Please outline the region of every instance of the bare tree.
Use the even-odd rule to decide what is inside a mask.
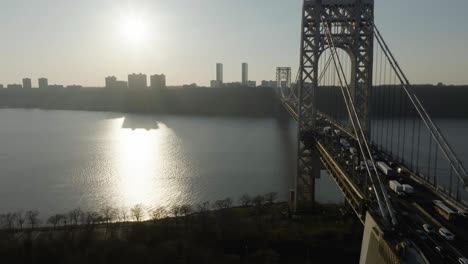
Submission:
[[[207,202],[205,202],[201,204],[200,203],[197,207],[197,211],[201,213],[203,213],[209,211],[210,207],[210,204],[207,200]]]
[[[223,208],[224,205],[223,200],[218,200],[216,201],[215,201],[213,205],[213,209],[218,210],[224,209]]]
[[[60,222],[62,222],[66,217],[64,215],[60,214],[57,214],[50,216],[47,221],[47,223],[51,224],[52,225],[53,225],[54,230],[58,224],[59,226]]]
[[[28,222],[31,226],[31,228],[32,230],[40,224],[39,213],[37,210],[29,210],[31,211],[27,211],[25,216]]]
[[[91,227],[100,222],[103,221],[103,218],[99,213],[91,211],[87,211],[89,212],[83,213],[83,214],[85,218],[85,224],[89,227]]]
[[[265,193],[264,197],[266,201],[267,202],[271,204],[272,204],[277,200],[278,196],[279,195],[275,192],[270,192],[266,194]]]
[[[245,194],[240,197],[239,202],[243,207],[246,207],[251,205],[252,199],[249,195]]]
[[[252,200],[252,202],[255,207],[259,207],[263,206],[263,205],[265,201],[264,197],[260,195],[255,196]]]
[[[180,206],[176,205],[175,205],[171,207],[171,211],[173,216],[177,218],[179,216],[180,212]]]
[[[230,208],[231,208],[233,204],[233,200],[231,198],[227,198],[223,200],[223,204],[225,209]]]
[[[192,211],[192,207],[189,205],[182,205],[181,207],[180,205],[179,211],[182,216],[186,216],[190,214]]]
[[[167,212],[165,208],[163,207],[159,207],[155,209],[154,209],[149,212],[152,220],[156,223],[157,221],[166,217],[167,216]]]
[[[80,221],[80,217],[82,214],[82,212],[80,208],[78,208],[69,212],[68,215],[69,223],[72,225],[78,225],[79,219]]]
[[[138,204],[131,208],[131,214],[136,222],[140,222],[142,220],[143,214],[143,208],[141,204]]]
[[[4,214],[3,217],[5,224],[5,225],[9,230],[13,230],[15,221],[16,221],[17,216],[16,213],[12,213],[11,212]]]
[[[120,209],[119,220],[122,222],[127,222],[128,218],[128,212],[126,208],[122,208]]]
[[[108,227],[110,223],[114,221],[117,216],[117,212],[118,213],[116,209],[109,206],[103,207],[100,211],[103,218],[103,221],[106,223],[107,227]]]
[[[16,220],[21,231],[23,230],[23,226],[26,220],[26,217],[24,213],[22,212],[24,211],[18,211],[16,214]]]
[[[218,210],[225,209],[232,207],[233,202],[231,198],[225,198],[227,199],[219,200],[215,201],[214,206],[213,204],[214,209]]]

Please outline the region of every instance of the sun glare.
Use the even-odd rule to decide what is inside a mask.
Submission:
[[[128,16],[123,19],[121,27],[122,33],[124,38],[128,41],[136,44],[141,43],[148,40],[148,30],[147,23],[143,17],[139,16]]]

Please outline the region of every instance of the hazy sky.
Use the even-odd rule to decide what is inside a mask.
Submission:
[[[224,64],[224,81],[239,81],[241,76],[241,62],[249,62],[251,80],[275,79],[275,66],[292,66],[295,75],[299,60],[301,0],[91,0],[0,0],[0,84],[19,83],[23,77],[34,78],[33,86],[37,86],[37,77],[48,77],[51,84],[81,84],[87,86],[104,86],[104,76],[115,75],[120,79],[126,79],[129,72],[166,73],[169,85],[197,82],[200,85],[208,85],[210,80],[215,78],[215,63],[220,62]],[[412,83],[431,83],[468,84],[468,31],[467,0],[376,0],[376,22]]]

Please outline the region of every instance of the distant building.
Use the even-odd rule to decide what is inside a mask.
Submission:
[[[7,89],[21,89],[22,87],[22,85],[18,84],[8,84],[7,87]]]
[[[224,85],[222,83],[216,80],[211,80],[210,85],[211,88],[220,88]]]
[[[276,88],[277,86],[277,82],[275,81],[268,81],[264,80],[261,82],[261,86],[263,87],[267,87]]]
[[[242,83],[238,82],[233,82],[231,83],[227,83],[223,85],[226,87],[233,88],[237,88],[242,87]]]
[[[55,90],[65,89],[64,88],[64,86],[63,85],[59,85],[55,84],[53,85],[48,85],[48,89]]]
[[[112,89],[120,89],[120,90],[128,88],[127,83],[126,81],[120,81],[114,76],[110,76],[105,78],[105,88]]]
[[[248,86],[249,79],[248,78],[248,64],[246,63],[242,63],[242,84],[246,86]]]
[[[117,81],[115,84],[115,88],[118,89],[127,89],[128,87],[128,85],[126,81]]]
[[[217,63],[216,66],[216,81],[220,82],[219,83],[223,84],[223,64],[221,63]]]
[[[251,87],[256,87],[256,81],[247,81],[247,85],[243,84],[244,86]]]
[[[40,89],[47,89],[48,87],[48,79],[44,78],[39,78],[38,81],[38,85]]]
[[[4,88],[3,84],[0,84],[0,89],[4,89]]]
[[[150,76],[150,87],[153,89],[165,89],[166,87],[166,76],[163,74],[155,74]]]
[[[25,78],[21,81],[23,81],[23,88],[27,89],[31,89],[32,87],[32,82],[30,78]]]
[[[128,75],[128,87],[131,89],[143,89],[147,88],[147,76],[144,74],[134,74],[136,73]]]
[[[115,76],[110,76],[105,78],[105,88],[111,89],[116,87],[117,79]]]
[[[193,84],[186,84],[181,87],[183,88],[196,88],[199,86],[195,83],[191,83]]]
[[[84,88],[80,85],[70,85],[66,87],[67,89],[72,90],[78,90]]]

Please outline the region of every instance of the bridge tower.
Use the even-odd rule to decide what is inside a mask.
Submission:
[[[306,210],[313,205],[315,198],[315,181],[318,163],[313,149],[307,144],[308,138],[315,127],[317,108],[318,64],[320,57],[325,50],[329,48],[332,40],[335,47],[343,49],[349,55],[351,63],[351,79],[347,80],[358,116],[367,135],[369,135],[369,101],[372,83],[373,55],[373,34],[372,25],[374,21],[374,0],[304,0],[302,16],[301,33],[301,51],[299,77],[299,85],[297,109],[299,126],[298,133],[298,162],[296,182],[296,196],[294,210]],[[329,31],[331,36],[326,38]],[[333,63],[330,67],[335,67]]]
[[[288,88],[288,90],[291,86],[291,68],[289,67],[277,67],[276,76],[277,89]]]

